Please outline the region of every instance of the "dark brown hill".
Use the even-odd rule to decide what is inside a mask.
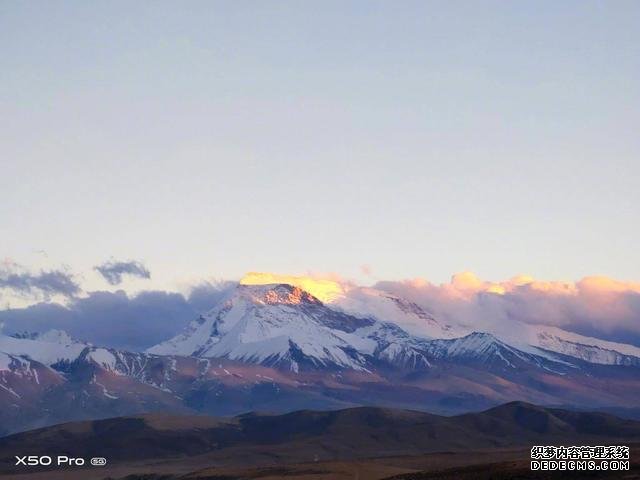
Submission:
[[[603,413],[574,412],[514,402],[482,412],[448,417],[413,411],[366,407],[329,411],[300,411],[282,415],[249,414],[226,419],[200,416],[172,416],[157,414],[62,424],[0,438],[0,456],[5,462],[4,471],[11,470],[8,460],[25,452],[34,455],[104,456],[112,462],[129,460],[158,459],[207,455],[213,463],[230,465],[260,463],[259,458],[270,458],[281,463],[311,461],[315,458],[333,460],[400,455],[415,455],[432,452],[461,451],[543,444],[600,444],[640,440],[640,422],[622,419]]]

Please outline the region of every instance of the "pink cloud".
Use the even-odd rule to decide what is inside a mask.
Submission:
[[[449,283],[434,284],[422,278],[396,282],[379,282],[377,287],[408,298],[445,319],[479,326],[488,322],[499,322],[508,328],[508,321],[515,319],[526,322],[554,325],[585,334],[601,336],[615,340],[640,343],[640,283],[621,281],[602,276],[587,277],[575,282],[538,280],[526,275],[520,275],[504,281],[493,282],[484,280],[471,272],[463,272],[453,276]]]

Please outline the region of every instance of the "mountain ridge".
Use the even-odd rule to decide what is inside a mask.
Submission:
[[[279,415],[254,413],[227,418],[150,414],[62,424],[0,438],[0,458],[10,458],[18,452],[28,451],[32,454],[54,454],[58,451],[80,456],[107,456],[111,463],[131,459],[156,459],[209,454],[209,460],[264,462],[264,455],[277,452],[288,461],[308,460],[320,456],[323,460],[358,458],[372,456],[464,451],[481,448],[501,448],[570,442],[574,444],[598,444],[640,440],[640,422],[623,420],[611,415],[546,408],[522,402],[512,402],[485,411],[447,417],[417,411],[372,407],[363,407],[326,411],[301,410]],[[131,445],[139,446],[132,450]]]
[[[585,338],[550,328],[525,328],[518,342],[494,332],[447,326],[417,305],[371,289],[357,290],[358,304],[366,304],[356,316],[353,303],[348,310],[334,304],[343,300],[339,293],[326,303],[298,286],[286,284],[266,285],[239,285],[207,313],[196,318],[182,333],[144,352],[131,352],[77,341],[60,331],[0,337],[0,425],[4,434],[61,421],[155,411],[231,415],[257,409],[272,409],[279,413],[304,408],[336,408],[371,404],[453,414],[485,408],[512,400],[523,400],[546,405],[560,404],[583,408],[634,410],[640,393],[640,365],[633,356],[604,349],[611,343],[577,344]],[[402,328],[408,324],[411,330],[424,326],[422,337]],[[432,338],[434,332],[443,332],[444,338]]]

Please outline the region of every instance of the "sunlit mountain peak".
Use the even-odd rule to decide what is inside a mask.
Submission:
[[[340,283],[333,280],[313,278],[306,276],[295,276],[283,275],[261,272],[249,272],[240,281],[240,285],[255,285],[286,284],[291,285],[299,288],[309,293],[323,302],[330,302],[340,296],[344,293],[344,287]]]

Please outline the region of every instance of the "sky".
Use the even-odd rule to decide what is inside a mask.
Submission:
[[[63,270],[75,273],[85,289],[175,289],[206,279],[239,279],[247,270],[288,273],[333,272],[362,283],[422,277],[446,283],[454,272],[470,271],[496,282],[520,273],[543,279],[576,280],[594,274],[629,282],[639,280],[640,192],[640,3],[635,1],[435,2],[356,1],[16,2],[0,0],[0,257],[6,267],[31,272]]]

